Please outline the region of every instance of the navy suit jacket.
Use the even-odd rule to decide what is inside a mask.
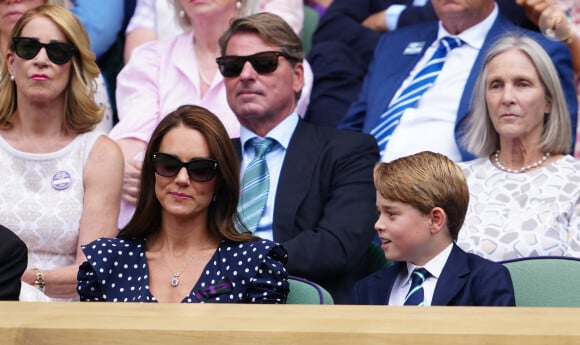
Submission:
[[[503,265],[485,259],[474,254],[467,254],[455,244],[437,282],[432,300],[432,305],[447,306],[516,306],[512,281],[508,270]],[[399,273],[406,268],[406,262],[399,262],[386,269],[378,271],[358,282],[353,289],[351,300],[352,304],[379,305],[388,305],[392,288]]]
[[[289,274],[306,278],[323,286],[331,293],[336,303],[347,303],[354,283],[364,277],[367,249],[374,235],[374,224],[376,220],[375,191],[373,180],[373,167],[380,157],[375,139],[368,135],[312,125],[300,120],[291,138],[282,167],[275,199],[273,230],[274,240],[283,245],[288,252],[287,267]],[[241,150],[239,139],[234,142],[236,149]]]
[[[354,130],[369,133],[376,124],[379,117],[387,108],[397,90],[423,55],[425,51],[437,37],[438,21],[410,26],[383,35],[375,51],[374,57],[357,100],[352,105],[338,127],[344,129]],[[472,154],[468,153],[460,143],[462,123],[467,116],[470,109],[472,91],[481,68],[487,50],[499,37],[508,32],[521,32],[534,39],[541,44],[551,58],[558,72],[570,113],[572,128],[576,129],[578,104],[573,78],[572,62],[569,50],[563,43],[550,40],[544,37],[540,33],[523,29],[516,26],[500,14],[490,29],[466,82],[458,109],[455,127],[455,139],[461,152],[463,160],[468,160],[476,158]],[[410,42],[425,42],[422,53],[413,55],[406,55],[402,53]],[[575,130],[572,130],[572,143],[575,143]]]
[[[18,300],[21,287],[21,277],[27,266],[27,248],[24,242],[16,235],[11,231],[5,227],[0,225],[0,300]]]

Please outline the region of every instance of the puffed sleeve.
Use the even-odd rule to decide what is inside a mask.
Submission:
[[[256,276],[251,279],[247,291],[249,303],[271,303],[269,304],[285,303],[289,291],[288,274],[285,267],[288,257],[286,250],[281,245],[273,244],[269,241],[261,241],[269,250],[263,260],[257,272]]]
[[[80,265],[77,277],[77,291],[80,297],[80,301],[104,301],[103,297],[102,286],[93,265],[96,265],[96,256],[98,255],[97,248],[101,238],[86,245],[81,247],[87,259],[87,260]]]
[[[78,274],[77,279],[77,290],[80,297],[80,301],[102,301],[102,293],[101,286],[98,280],[98,278],[93,268],[89,263],[90,262],[85,261],[80,265]]]

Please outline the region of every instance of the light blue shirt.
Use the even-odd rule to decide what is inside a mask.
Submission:
[[[82,23],[87,31],[89,36],[92,50],[96,55],[98,59],[107,51],[116,40],[119,33],[122,29],[124,17],[124,1],[120,0],[74,0],[73,5],[70,9]]]
[[[258,224],[255,234],[257,236],[275,241],[272,228],[276,193],[281,170],[285,157],[289,143],[296,128],[299,120],[298,114],[294,112],[285,119],[269,132],[266,137],[276,140],[277,143],[273,146],[270,152],[265,155],[270,177],[270,182],[269,193],[264,213]],[[242,177],[249,163],[255,157],[255,152],[251,145],[246,146],[245,143],[258,135],[241,126],[240,131],[240,137],[243,153],[241,172]]]

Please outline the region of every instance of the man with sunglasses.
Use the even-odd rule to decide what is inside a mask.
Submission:
[[[303,49],[300,39],[280,17],[266,12],[234,20],[220,39],[221,57],[216,60],[224,78],[228,102],[241,124],[241,139],[235,143],[242,157],[242,193],[239,209],[247,227],[257,235],[280,243],[287,249],[289,258],[287,266],[289,274],[304,277],[320,284],[329,290],[337,303],[348,303],[353,283],[365,274],[364,268],[367,250],[372,239],[375,214],[375,192],[372,179],[372,170],[378,158],[377,145],[371,136],[315,126],[301,121],[294,109],[303,84]],[[246,178],[258,163],[261,145],[268,145],[264,157],[267,174],[260,175],[253,186],[267,181],[267,189],[254,200],[264,200],[265,204],[248,211],[244,193],[252,184]],[[253,223],[251,215],[258,218]]]

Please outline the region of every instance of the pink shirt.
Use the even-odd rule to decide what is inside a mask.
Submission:
[[[198,68],[192,44],[193,40],[193,32],[188,32],[175,36],[168,40],[159,40],[146,43],[136,48],[127,64],[118,75],[117,80],[116,96],[119,121],[110,132],[110,136],[116,140],[127,138],[134,138],[148,142],[153,131],[162,118],[182,104],[194,104],[207,108],[218,116],[222,121],[231,137],[239,137],[239,123],[229,106],[227,102],[225,86],[221,74],[216,73],[209,89],[203,97],[201,97]],[[305,62],[305,83],[297,108],[298,114],[304,114],[309,101],[312,85],[313,76],[309,65]]]

